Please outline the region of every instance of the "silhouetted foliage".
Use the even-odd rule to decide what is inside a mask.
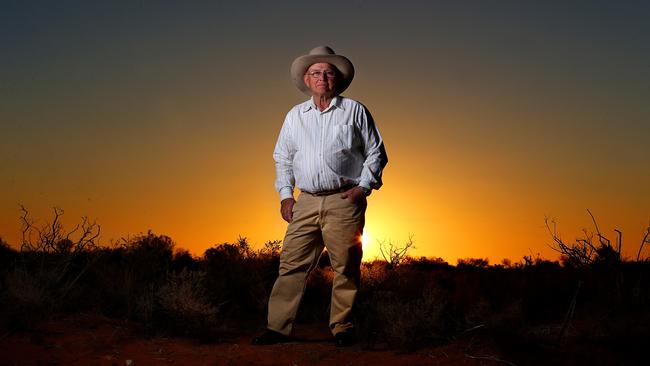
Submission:
[[[415,258],[407,257],[404,262],[414,269],[422,271],[430,271],[438,269],[442,269],[450,267],[450,266],[444,259],[440,258],[431,258],[423,257]]]
[[[440,258],[400,258],[399,266],[380,260],[361,264],[362,281],[354,314],[360,339],[365,347],[407,350],[471,337],[477,332],[489,334],[495,342],[517,340],[520,344],[557,345],[558,334],[563,334],[563,342],[597,339],[602,341],[646,339],[650,326],[650,263],[612,260],[607,252],[595,253],[597,260],[587,265],[563,265],[531,256],[525,263],[490,265],[487,259],[475,258],[461,259],[455,267]],[[97,312],[111,317],[128,320],[145,331],[179,334],[207,340],[219,340],[230,332],[256,329],[264,324],[268,297],[278,272],[280,241],[269,241],[257,252],[245,237],[211,247],[199,257],[178,248],[171,238],[149,231],[109,247],[87,247],[82,250],[52,250],[43,246],[38,250],[14,251],[0,240],[0,258],[6,266],[0,270],[0,326],[6,331],[37,329],[36,324],[48,318],[78,312]],[[327,323],[333,271],[325,252],[309,279],[297,320],[297,327],[306,322]],[[581,281],[578,294],[575,284]]]
[[[7,243],[0,237],[0,271],[6,270],[10,264],[14,261],[18,254],[16,250],[15,250]]]
[[[278,272],[279,254],[265,252],[261,254],[252,250],[246,238],[240,237],[236,243],[224,243],[213,247],[205,251],[202,262],[202,268],[207,273],[206,284],[208,295],[213,303],[223,303],[222,309],[231,317],[241,316],[245,314],[255,314],[265,307],[268,300],[268,294]]]
[[[392,267],[396,267],[403,263],[408,257],[408,252],[413,249],[415,249],[413,235],[410,235],[408,239],[405,243],[401,244],[388,240],[378,241],[378,246],[383,259]]]
[[[460,268],[487,268],[489,264],[489,261],[486,257],[485,259],[481,258],[470,258],[460,259],[460,257],[457,261],[457,266]]]
[[[187,250],[183,249],[177,249],[174,253],[170,267],[172,272],[180,272],[183,270],[198,270],[198,262],[196,258]]]
[[[552,249],[560,253],[564,265],[574,267],[583,267],[591,265],[597,262],[604,265],[616,266],[621,260],[622,236],[622,232],[616,229],[614,230],[617,234],[617,240],[615,246],[601,231],[591,211],[587,210],[592,220],[595,232],[593,232],[583,229],[583,236],[578,238],[573,242],[565,242],[557,230],[557,223],[553,220],[546,218],[545,221],[546,227],[554,242],[550,246]],[[647,235],[641,242],[640,251],[646,241]]]
[[[97,247],[97,240],[100,234],[100,226],[95,222],[90,222],[88,218],[84,216],[79,224],[72,230],[66,230],[61,222],[61,218],[64,214],[64,210],[58,207],[53,207],[53,217],[51,221],[40,226],[36,224],[36,220],[31,217],[28,210],[24,206],[20,206],[23,213],[21,217],[22,231],[22,236],[21,251],[30,251],[40,253],[77,253],[86,250],[91,250]]]
[[[282,246],[282,241],[280,240],[271,240],[273,241],[269,241],[265,242],[263,249],[260,252],[261,255],[267,255],[272,257],[277,256],[280,254]]]

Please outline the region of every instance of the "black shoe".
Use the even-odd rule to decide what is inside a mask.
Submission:
[[[264,333],[259,336],[255,337],[251,342],[252,345],[270,345],[274,344],[287,342],[289,341],[289,337],[275,331],[268,329]]]
[[[337,347],[347,347],[351,346],[356,343],[355,342],[355,338],[353,333],[354,332],[349,330],[347,331],[343,331],[336,334],[335,335],[335,343]]]

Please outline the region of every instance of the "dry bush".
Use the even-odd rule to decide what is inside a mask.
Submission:
[[[2,292],[0,292],[0,329],[4,328],[10,331],[38,329],[44,319],[48,318],[52,309],[54,296],[50,288],[47,288],[46,283],[43,279],[33,274],[28,270],[18,267],[14,267],[4,273],[3,280]]]
[[[170,271],[175,272],[180,272],[183,270],[198,270],[199,264],[199,258],[196,257],[187,250],[183,249],[175,249],[170,265]]]
[[[0,237],[0,273],[8,268],[15,260],[17,256],[17,252],[7,243]]]
[[[587,210],[592,220],[595,232],[583,229],[583,236],[578,238],[573,242],[565,242],[557,231],[557,226],[554,220],[545,219],[547,229],[553,240],[550,247],[561,254],[564,266],[578,270],[580,274],[575,290],[570,299],[565,300],[569,305],[557,336],[558,341],[563,340],[571,327],[577,309],[583,286],[594,286],[585,280],[598,280],[597,288],[607,289],[607,294],[603,301],[599,301],[601,305],[610,304],[605,307],[608,312],[617,311],[620,306],[628,301],[624,292],[625,287],[623,270],[624,262],[621,257],[622,239],[622,231],[615,229],[617,239],[615,244],[602,233],[591,210]],[[641,242],[637,256],[637,263],[640,259],[643,247],[648,241],[650,234],[650,224]],[[643,276],[639,272],[639,282]]]
[[[392,292],[377,292],[372,300],[376,317],[373,321],[377,323],[375,338],[384,340],[392,347],[399,349],[411,351],[427,343],[445,340],[443,316],[447,298],[437,289],[430,287],[425,287],[420,296],[414,299],[404,299]]]
[[[457,267],[474,268],[487,268],[489,265],[489,261],[486,257],[485,259],[481,258],[459,258],[457,261]]]
[[[525,325],[525,317],[522,297],[517,297],[519,298],[511,299],[490,314],[488,325],[495,327],[500,327],[512,332],[519,332]]]
[[[369,263],[362,263],[361,270],[361,282],[364,287],[376,288],[385,281],[389,271],[388,262],[376,260]]]
[[[549,247],[561,254],[564,264],[568,266],[581,267],[586,267],[598,263],[604,263],[612,266],[621,261],[622,233],[618,228],[614,230],[617,234],[616,244],[612,244],[611,240],[604,236],[599,227],[591,211],[587,210],[592,220],[594,226],[595,232],[583,228],[583,237],[576,238],[574,242],[565,242],[557,230],[557,224],[554,219],[545,218],[545,225],[554,242]],[[640,251],[650,233],[650,226],[648,232],[641,242]]]
[[[51,290],[47,288],[48,281],[27,271],[23,268],[15,268],[6,274],[5,283],[6,293],[9,299],[16,308],[28,309],[31,311],[38,309],[42,310],[50,305],[53,297]]]
[[[160,287],[157,292],[156,298],[167,318],[171,320],[176,328],[182,329],[185,333],[203,331],[207,328],[215,325],[217,319],[219,304],[215,305],[208,300],[204,286],[205,272],[183,270],[179,273],[170,273],[165,284]]]
[[[150,330],[156,327],[157,314],[159,310],[156,300],[157,284],[150,284],[134,294],[132,294],[128,302],[131,307],[129,310],[131,319],[138,320],[140,328]]]
[[[101,273],[96,273],[96,278],[100,280],[116,300],[117,309],[113,309],[119,314],[125,313],[129,319],[143,321],[149,326],[155,311],[155,294],[157,290],[164,282],[172,261],[175,244],[170,237],[163,235],[157,235],[148,230],[147,234],[141,234],[133,238],[124,238],[114,252],[115,256],[110,270],[115,273],[115,278],[103,278]],[[115,286],[116,282],[121,285]]]
[[[21,209],[23,213],[21,217],[22,229],[22,236],[21,251],[25,252],[54,253],[77,253],[97,248],[101,227],[95,222],[90,222],[88,218],[84,216],[74,229],[66,231],[61,221],[64,210],[58,207],[53,207],[53,217],[51,221],[40,226],[36,224],[36,220],[31,217],[27,209],[21,205]]]
[[[440,286],[441,282],[437,280],[438,273],[445,270],[444,264],[433,261],[412,260],[404,262],[397,268],[383,261],[364,263],[362,267],[362,282],[355,313],[359,325],[358,330],[360,339],[370,348],[387,343],[392,349],[411,350],[432,342],[439,342],[448,337],[448,318],[447,305],[449,297],[447,291]]]
[[[386,241],[387,240],[379,241],[378,239],[379,249],[381,254],[385,261],[392,267],[396,267],[406,261],[408,257],[408,253],[411,249],[415,249],[413,238],[413,235],[409,235],[408,239],[404,244],[395,243],[390,240]]]
[[[266,253],[260,253],[252,250],[246,238],[240,237],[236,243],[225,243],[214,246],[206,250],[202,258],[200,267],[206,274],[204,282],[207,290],[207,295],[211,302],[215,304],[224,303],[220,308],[222,314],[225,319],[240,318],[246,317],[251,318],[264,318],[263,312],[266,308],[270,291],[278,274],[279,262],[279,256]]]
[[[81,222],[72,230],[66,230],[61,222],[63,210],[55,207],[52,220],[48,223],[38,226],[26,208],[21,206],[23,213],[21,219],[23,236],[20,253],[9,251],[9,260],[3,255],[4,289],[3,300],[6,316],[28,320],[25,324],[28,328],[33,319],[47,316],[60,311],[74,311],[78,306],[76,296],[83,285],[83,280],[92,265],[92,253],[96,248],[100,230],[99,225],[83,217]]]
[[[418,258],[409,257],[403,262],[408,264],[410,268],[420,271],[427,272],[435,271],[436,270],[449,269],[450,265],[443,259],[439,257],[426,257],[422,256]]]
[[[271,240],[266,242],[265,242],[263,247],[259,252],[260,255],[264,255],[268,256],[272,258],[275,257],[279,257],[282,247],[282,241],[280,240]]]

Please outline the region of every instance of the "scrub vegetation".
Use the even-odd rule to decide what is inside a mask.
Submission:
[[[439,258],[412,258],[405,254],[391,261],[379,260],[362,264],[362,284],[355,311],[361,348],[406,351],[456,342],[461,343],[468,357],[490,357],[476,353],[488,341],[500,356],[515,364],[570,364],[574,362],[600,364],[606,359],[622,364],[635,364],[639,359],[642,345],[650,334],[650,262],[641,255],[635,260],[623,260],[620,255],[620,241],[613,244],[599,232],[571,243],[563,241],[548,220],[553,247],[561,253],[560,262],[525,256],[519,263],[490,264],[487,259],[466,258],[452,265]],[[67,232],[59,222],[63,211],[55,209],[53,222],[37,228],[24,209],[24,239],[20,250],[16,250],[0,239],[0,331],[3,337],[18,333],[40,332],[42,322],[81,313],[91,313],[126,322],[143,334],[174,334],[209,342],[224,341],[234,334],[256,334],[265,323],[268,296],[277,274],[282,242],[269,240],[260,250],[253,249],[246,238],[213,246],[198,257],[178,248],[170,237],[149,232],[124,239],[107,247],[97,244],[100,226],[84,218],[77,228]],[[321,323],[326,327],[333,274],[326,252],[308,281],[296,324]],[[647,234],[640,245],[647,244]]]

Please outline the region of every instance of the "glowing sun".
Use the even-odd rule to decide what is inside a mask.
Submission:
[[[364,230],[361,238],[362,246],[362,248],[367,249],[369,244],[371,243],[372,238],[370,234],[367,230]]]

